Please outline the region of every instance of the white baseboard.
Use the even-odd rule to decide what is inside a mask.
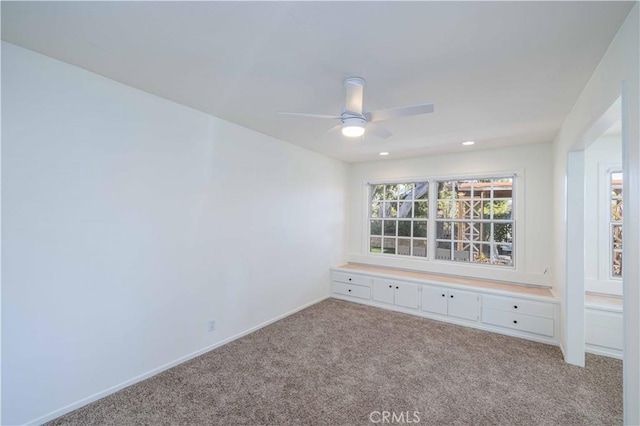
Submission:
[[[585,346],[585,352],[590,353],[597,355],[609,357],[622,360],[623,358],[623,353],[621,350],[603,347],[595,345],[587,344]]]
[[[523,339],[558,347],[559,343],[555,339],[542,336],[538,337],[528,333],[522,333],[501,327],[497,327],[476,321],[472,321],[461,319],[457,319],[452,317],[428,313],[424,311],[415,310],[369,300],[356,298],[333,293],[330,297],[335,299],[364,305],[386,310],[398,312],[414,316],[467,327]]]
[[[198,350],[130,379],[61,408],[26,423],[28,425],[40,425],[84,406],[144,380],[210,351],[247,335],[306,308],[330,298],[330,296],[324,296],[294,309],[228,338]]]

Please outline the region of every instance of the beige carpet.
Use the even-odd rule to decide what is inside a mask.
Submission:
[[[397,416],[410,415],[413,423],[419,418],[419,424],[448,425],[598,425],[622,423],[622,377],[620,360],[588,355],[586,369],[564,364],[559,348],[472,329],[331,299],[311,307],[238,340],[55,420],[50,424],[170,425],[366,425],[381,420],[383,411],[393,412]]]

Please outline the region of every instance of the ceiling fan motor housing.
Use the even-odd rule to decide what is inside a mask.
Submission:
[[[345,117],[342,117],[342,127],[364,127],[366,123],[366,121],[364,117],[356,116],[349,116]]]
[[[351,84],[363,86],[365,85],[365,80],[361,77],[348,77],[350,78],[346,78],[344,81],[345,86],[349,84]]]

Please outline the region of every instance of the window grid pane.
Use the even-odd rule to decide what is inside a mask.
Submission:
[[[514,178],[490,178],[483,179],[437,182],[438,192],[438,205],[436,221],[436,259],[507,266],[513,266],[513,237],[514,233],[513,206],[513,188]]]
[[[369,218],[370,222],[369,233],[370,237],[369,248],[369,253],[391,254],[401,256],[427,257],[427,233],[429,181],[407,182],[402,183],[370,185],[370,195]]]

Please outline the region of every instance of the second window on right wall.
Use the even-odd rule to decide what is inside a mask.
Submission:
[[[610,261],[611,273],[612,278],[622,278],[622,259],[623,255],[622,248],[622,240],[623,202],[622,198],[623,192],[623,174],[619,171],[609,172],[610,204],[611,208],[609,218],[611,263]]]
[[[436,249],[435,258],[441,260],[450,260],[464,262],[510,266],[514,266],[514,234],[513,201],[514,177],[481,179],[437,181]]]

